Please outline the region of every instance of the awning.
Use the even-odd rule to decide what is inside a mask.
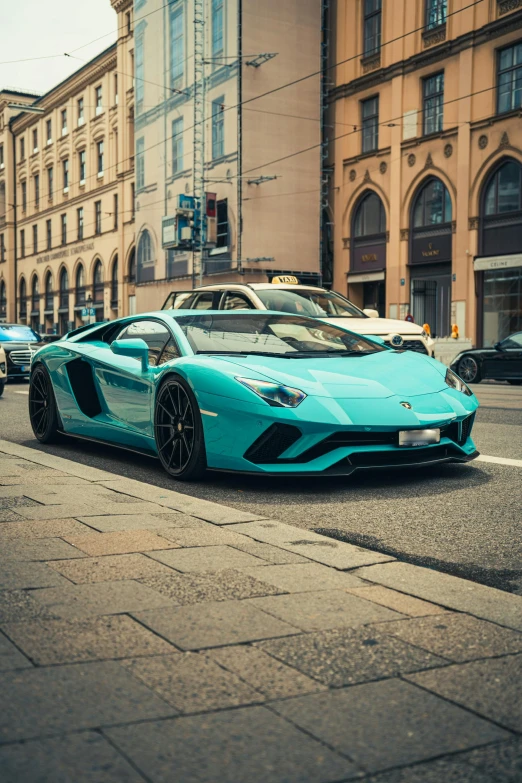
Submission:
[[[474,259],[474,270],[476,271],[493,270],[518,267],[522,266],[522,254],[514,254],[512,255],[481,257]]]
[[[385,271],[384,270],[380,271],[371,272],[363,273],[347,273],[347,279],[349,284],[358,283],[381,281],[385,279]]]

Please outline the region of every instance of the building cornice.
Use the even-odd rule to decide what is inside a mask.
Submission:
[[[395,63],[385,68],[380,68],[344,84],[338,86],[329,92],[328,99],[330,103],[379,85],[384,82],[445,60],[469,48],[484,44],[493,39],[522,28],[522,10],[498,19],[480,28],[416,54],[409,58]]]
[[[132,8],[133,6],[133,0],[111,0],[111,5],[115,11],[115,12],[119,13]]]

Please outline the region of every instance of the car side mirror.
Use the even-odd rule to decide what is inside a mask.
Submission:
[[[134,339],[122,340],[116,340],[112,342],[111,347],[112,352],[118,355],[125,356],[132,358],[138,358],[141,362],[141,367],[143,372],[147,371],[149,365],[148,358],[148,345],[142,338],[135,338]]]
[[[374,318],[378,318],[380,317],[378,311],[373,309],[363,309],[363,313],[369,317]]]
[[[501,346],[501,342],[496,342],[493,347],[494,347],[494,349],[498,351],[502,351],[503,350]]]

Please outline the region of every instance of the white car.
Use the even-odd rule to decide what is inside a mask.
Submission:
[[[7,379],[7,362],[5,352],[0,344],[0,397],[2,396]]]
[[[161,309],[235,310],[242,309],[271,310],[320,318],[363,335],[378,336],[393,347],[416,351],[433,357],[434,342],[420,325],[406,321],[380,318],[376,310],[361,310],[339,293],[314,286],[299,284],[296,278],[285,277],[296,282],[282,282],[280,277],[274,279],[278,282],[245,284],[229,283],[202,286],[189,291],[172,291]]]

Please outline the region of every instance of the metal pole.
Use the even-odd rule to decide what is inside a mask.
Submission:
[[[204,215],[205,183],[204,179],[205,165],[205,68],[204,64],[205,48],[205,33],[204,0],[194,0],[194,134],[193,165],[193,188],[196,208],[199,201],[199,219],[194,218],[193,253],[193,268],[192,273],[193,281],[198,275],[200,286],[203,281]]]

